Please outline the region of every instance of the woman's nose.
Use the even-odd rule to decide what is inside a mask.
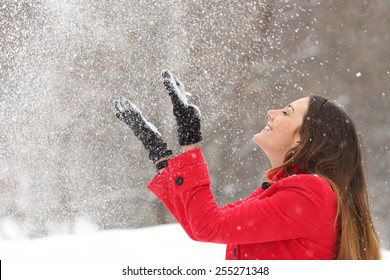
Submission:
[[[267,115],[268,119],[272,121],[273,120],[275,116],[276,110],[269,110],[267,113]]]

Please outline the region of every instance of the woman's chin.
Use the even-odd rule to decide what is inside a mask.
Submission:
[[[257,144],[261,149],[261,145],[263,136],[262,134],[264,133],[262,133],[263,131],[260,131],[260,132],[254,135],[252,139],[253,142]]]

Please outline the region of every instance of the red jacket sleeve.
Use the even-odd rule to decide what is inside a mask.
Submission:
[[[195,240],[228,244],[246,244],[298,238],[308,236],[325,222],[329,222],[334,214],[335,201],[328,183],[323,179],[317,176],[304,174],[292,176],[279,181],[266,191],[257,191],[248,198],[225,207],[220,208],[215,202],[210,187],[210,181],[207,167],[200,149],[196,149],[183,154],[179,157],[172,159],[169,163],[169,167],[156,177],[148,187],[153,192],[157,195],[176,218],[190,236]],[[329,203],[333,207],[328,207]]]
[[[209,186],[211,182],[205,161],[200,149],[195,149],[195,150],[184,153],[170,160],[169,165],[164,171],[156,175],[154,179],[147,186],[162,202],[175,218],[179,222],[190,238],[196,240],[195,236],[193,235],[191,227],[188,221],[186,213],[187,213],[181,196],[180,187],[187,186],[191,186],[200,184]],[[177,184],[181,181],[182,180],[181,184]]]

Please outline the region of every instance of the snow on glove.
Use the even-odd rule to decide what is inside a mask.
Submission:
[[[136,137],[141,141],[145,148],[149,153],[149,158],[154,164],[161,159],[168,156],[172,155],[172,151],[167,148],[167,145],[164,141],[161,135],[152,123],[148,122],[142,115],[141,111],[132,103],[124,97],[120,97],[119,100],[115,101],[116,114],[117,118],[121,120],[127,124],[133,131]],[[158,170],[159,170],[167,166],[167,160],[155,164]]]
[[[161,73],[164,80],[163,82],[171,98],[173,106],[173,113],[176,119],[178,127],[178,137],[180,146],[184,146],[197,143],[201,141],[202,137],[200,129],[200,110],[196,106],[192,104],[188,104],[187,99],[187,95],[191,95],[185,91],[184,86],[178,79],[174,77],[170,71],[165,70]]]

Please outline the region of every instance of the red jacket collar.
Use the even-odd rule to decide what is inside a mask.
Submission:
[[[287,167],[289,171],[287,175],[286,168],[282,168],[277,170],[275,170],[269,173],[267,177],[271,182],[275,182],[285,178],[292,175],[293,174],[298,174],[303,173],[301,168],[300,167],[296,165],[296,166]]]

